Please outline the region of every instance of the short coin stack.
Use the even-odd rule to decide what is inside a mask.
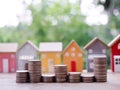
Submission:
[[[28,70],[19,70],[17,71],[16,72],[16,83],[25,83],[29,82],[29,74]]]
[[[30,82],[33,83],[39,83],[41,78],[41,64],[40,60],[29,60],[29,64],[28,67],[30,75]]]
[[[94,57],[94,74],[97,82],[106,82],[107,80],[107,64],[106,57],[104,56],[98,56],[100,57],[96,56],[98,57]]]
[[[66,82],[67,78],[67,66],[65,65],[55,65],[55,70],[56,82]]]
[[[43,76],[42,74],[43,80],[43,82],[48,83],[50,83],[54,81],[55,75],[53,74],[44,74]]]
[[[79,83],[80,81],[80,77],[81,73],[79,72],[69,72],[68,77],[69,75],[69,82],[72,83]]]
[[[94,75],[90,74],[82,74],[81,77],[83,82],[86,83],[90,83],[94,82]]]

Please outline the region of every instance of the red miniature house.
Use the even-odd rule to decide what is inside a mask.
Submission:
[[[111,55],[111,68],[113,72],[120,72],[120,35],[119,35],[113,39],[108,45],[110,47]]]
[[[7,73],[16,72],[16,53],[18,46],[18,44],[16,43],[0,43],[0,73]]]

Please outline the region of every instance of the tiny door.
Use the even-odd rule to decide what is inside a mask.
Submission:
[[[115,58],[114,61],[114,71],[116,72],[120,72],[120,58]]]
[[[76,62],[75,61],[71,61],[71,70],[72,72],[76,72]]]
[[[94,68],[93,60],[92,59],[90,63],[89,61],[89,68],[92,69]]]
[[[4,73],[8,73],[9,69],[8,68],[8,59],[6,58],[4,59],[3,60],[3,71]]]
[[[96,55],[99,55],[97,54],[91,54],[93,55],[88,55],[87,66],[87,71],[89,72],[93,72],[94,66],[93,60]]]
[[[54,64],[53,59],[49,59],[48,62],[48,73],[54,73]]]

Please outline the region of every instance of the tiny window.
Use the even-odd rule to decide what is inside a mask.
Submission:
[[[69,56],[69,53],[67,52],[66,51],[65,56]]]
[[[78,57],[82,57],[82,54],[80,53],[79,52]]]
[[[102,52],[103,53],[105,54],[106,53],[106,49],[103,49]]]
[[[115,63],[118,64],[118,62]]]
[[[30,56],[30,59],[34,59],[34,57],[32,56]]]
[[[33,59],[32,55],[31,57],[30,55],[30,59]]]
[[[56,55],[57,58],[60,58],[60,54],[58,52]]]
[[[34,59],[34,57],[32,56],[20,56],[19,59],[23,60]]]
[[[74,57],[75,57],[75,53],[72,53],[71,56]]]
[[[93,50],[91,49],[90,48],[88,52],[90,53],[93,53]]]
[[[75,47],[72,47],[71,50],[74,51],[75,51]]]
[[[15,55],[13,54],[12,53],[11,58],[15,58]]]
[[[115,60],[118,61],[118,59]]]
[[[42,58],[46,58],[46,54],[42,54]]]
[[[120,49],[120,42],[118,45],[118,49]]]
[[[27,58],[27,56],[24,56],[24,60],[28,59]]]
[[[19,59],[23,59],[23,56],[20,56]]]

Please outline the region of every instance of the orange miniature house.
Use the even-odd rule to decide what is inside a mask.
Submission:
[[[76,43],[73,39],[64,51],[63,54],[63,63],[67,65],[68,71],[69,72],[82,72],[83,68],[83,53],[81,49],[77,43]]]
[[[42,63],[42,73],[54,73],[54,65],[61,64],[61,60],[62,50],[62,43],[60,42],[42,42],[41,44],[40,42],[39,48],[41,61]]]

